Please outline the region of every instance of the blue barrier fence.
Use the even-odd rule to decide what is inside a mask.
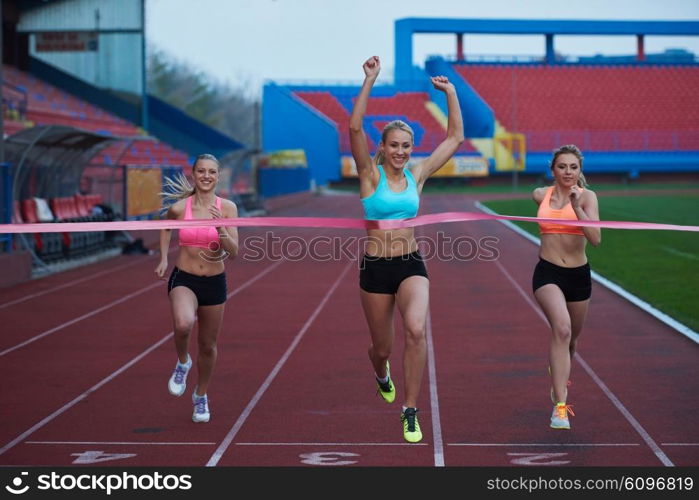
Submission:
[[[12,217],[12,165],[8,163],[0,163],[0,222],[4,224],[11,223]],[[4,251],[8,253],[12,251],[12,234],[0,234],[0,246]]]

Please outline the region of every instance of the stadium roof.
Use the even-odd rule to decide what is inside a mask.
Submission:
[[[647,35],[680,36],[699,36],[699,22],[693,21],[609,21],[587,20],[527,20],[505,19],[462,19],[440,18],[406,18],[395,21],[395,80],[409,80],[412,66],[412,33],[453,33],[458,35],[467,34],[518,34],[523,35],[540,34],[546,37],[546,61],[554,61],[553,39],[554,35],[630,35],[641,38]]]

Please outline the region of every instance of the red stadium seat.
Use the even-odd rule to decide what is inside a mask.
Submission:
[[[695,97],[699,82],[699,68],[694,66],[681,67],[663,66],[578,66],[458,64],[453,67],[493,109],[497,120],[510,130],[525,133],[528,151],[548,151],[564,142],[576,142],[587,151],[652,151],[697,150],[696,140],[684,139],[699,136],[699,100]]]

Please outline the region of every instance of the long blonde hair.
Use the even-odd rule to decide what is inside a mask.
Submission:
[[[580,169],[579,176],[577,183],[578,186],[583,188],[588,186],[584,175],[582,171],[583,167],[583,160],[584,158],[581,151],[575,144],[571,144],[561,146],[553,152],[553,156],[550,162],[550,169],[553,170],[556,161],[559,155],[564,154],[573,154],[578,160],[580,165]]]
[[[187,178],[182,172],[178,172],[174,177],[166,177],[164,181],[164,191],[159,193],[163,201],[163,211],[167,210],[169,206],[180,200],[185,199],[193,195],[196,191],[196,187],[192,186]],[[209,160],[213,161],[220,167],[220,163],[214,155],[208,154],[202,154],[197,156],[192,165],[192,171],[196,166],[199,160]]]
[[[414,143],[414,133],[412,129],[408,124],[401,120],[394,120],[386,124],[382,132],[381,142],[385,144],[388,133],[393,130],[401,130],[409,133],[411,137],[412,142]],[[383,164],[384,159],[384,155],[380,147],[376,152],[374,159],[375,165],[379,165]]]

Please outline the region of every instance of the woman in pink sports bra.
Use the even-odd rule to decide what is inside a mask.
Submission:
[[[208,422],[211,417],[207,392],[217,356],[217,338],[220,333],[227,294],[227,289],[224,264],[227,259],[235,258],[238,252],[238,233],[236,227],[209,227],[203,226],[179,229],[179,251],[175,265],[168,281],[168,292],[172,309],[174,339],[178,360],[168,383],[168,391],[175,396],[180,396],[185,392],[187,375],[193,364],[188,352],[190,336],[194,323],[198,320],[198,354],[197,358],[198,380],[192,393],[193,411],[192,418],[193,422]],[[173,202],[167,209],[167,219],[206,219],[233,218],[238,216],[236,203],[216,197],[215,190],[219,177],[220,164],[213,155],[203,154],[196,158],[192,170],[193,188],[183,175],[175,180],[168,179],[165,183],[170,192],[162,193],[165,202]],[[154,272],[163,280],[168,267],[168,254],[171,238],[171,229],[164,229],[160,235],[160,245],[161,259]]]
[[[567,387],[576,344],[585,320],[591,294],[591,274],[585,251],[587,241],[595,247],[601,243],[601,233],[599,227],[570,226],[552,223],[539,223],[541,235],[539,261],[533,273],[532,286],[535,296],[551,327],[549,358],[549,370],[552,382],[551,399],[554,406],[549,427],[556,429],[570,429],[568,414],[574,415],[567,401]],[[586,188],[586,182],[582,171],[583,155],[575,145],[565,145],[554,151],[550,166],[554,181],[553,186],[538,188],[533,191],[533,198],[538,207],[537,218],[598,221],[599,217],[597,197],[594,192]]]

